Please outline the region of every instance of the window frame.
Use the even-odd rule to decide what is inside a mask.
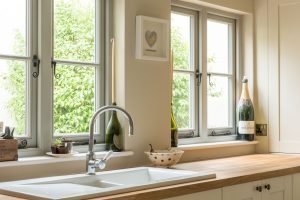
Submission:
[[[25,136],[15,136],[16,139],[20,140],[27,139],[27,147],[36,147],[37,145],[37,85],[37,79],[32,76],[33,72],[37,72],[35,67],[33,67],[32,59],[33,60],[33,55],[37,55],[37,49],[38,49],[36,40],[33,39],[37,37],[37,0],[26,0],[26,9],[25,32],[26,44],[25,42],[26,47],[25,52],[26,52],[24,56],[18,55],[4,54],[0,54],[0,60],[7,60],[24,61],[26,69],[25,68],[26,91],[25,98],[26,96],[25,107],[26,112],[25,117]]]
[[[29,60],[30,67],[27,73],[31,74],[37,69],[32,66],[32,59],[33,55],[38,55],[40,61],[38,78],[34,79],[35,85],[30,85],[29,91],[34,94],[35,100],[30,100],[30,109],[31,137],[24,137],[16,139],[26,139],[28,143],[27,148],[19,150],[19,156],[22,157],[43,155],[45,152],[50,151],[50,147],[54,139],[62,136],[54,136],[53,131],[53,70],[52,66],[53,44],[53,0],[47,1],[27,0],[30,4],[28,13],[32,13],[30,17],[30,26],[27,31],[28,34],[31,31],[30,39],[28,40],[31,44],[30,55],[25,58]],[[95,100],[95,110],[109,102],[110,87],[105,80],[109,80],[110,74],[110,70],[106,67],[110,65],[110,54],[105,53],[110,50],[109,38],[112,32],[107,24],[111,19],[112,4],[108,0],[95,1],[96,8],[95,19],[99,19],[95,21],[95,54],[95,59],[94,63],[71,62],[63,60],[55,60],[60,64],[73,64],[78,65],[85,64],[95,66],[95,96],[102,97]],[[97,143],[94,148],[97,152],[105,149],[104,140],[105,125],[108,115],[104,115],[96,121],[96,135],[101,131],[102,135],[98,137]],[[74,140],[81,140],[88,141],[89,134],[86,135],[66,136],[66,138]],[[87,152],[87,145],[74,146],[74,150],[80,152]],[[0,55],[0,59],[24,59],[14,56],[4,56]]]
[[[226,127],[208,128],[207,126],[207,133],[209,137],[213,137],[213,132],[214,130],[216,134],[221,133],[219,134],[224,134],[224,130],[226,132],[230,132],[231,135],[236,134],[236,117],[235,113],[236,103],[235,97],[236,83],[236,43],[236,39],[235,41],[236,35],[236,22],[234,19],[226,17],[222,17],[218,15],[208,13],[207,16],[207,20],[209,20],[227,23],[231,25],[232,26],[230,30],[229,31],[230,36],[229,41],[229,48],[230,48],[229,52],[232,52],[232,55],[229,55],[230,61],[230,69],[228,73],[224,73],[208,72],[207,75],[210,74],[211,76],[222,77],[231,78],[231,80],[229,90],[231,101],[229,106],[228,106],[231,111],[229,114],[230,115],[229,120],[231,120],[232,126],[230,127]]]
[[[190,135],[199,136],[199,124],[195,122],[199,120],[199,116],[198,112],[195,111],[199,109],[199,105],[195,102],[199,101],[199,90],[197,90],[196,81],[197,83],[196,75],[196,71],[199,70],[199,57],[194,55],[198,55],[199,34],[195,34],[199,29],[199,15],[197,11],[192,10],[188,10],[180,7],[174,6],[172,6],[172,12],[175,13],[183,14],[191,17],[191,23],[190,25],[191,29],[190,31],[191,35],[190,54],[191,52],[190,59],[190,66],[191,68],[186,70],[182,69],[173,69],[173,73],[181,74],[185,74],[185,75],[189,74],[191,79],[190,83],[193,90],[191,94],[192,104],[193,104],[190,108],[190,116],[192,119],[190,123],[191,123],[191,127],[190,128],[180,129],[181,138],[182,137],[187,137],[183,135]]]
[[[237,97],[240,91],[239,92],[238,82],[241,71],[240,65],[241,59],[239,51],[241,43],[240,40],[241,34],[239,29],[241,21],[240,16],[235,14],[193,4],[176,1],[172,1],[171,12],[180,12],[185,13],[191,11],[198,13],[198,33],[194,34],[198,36],[199,40],[195,43],[198,54],[198,58],[194,58],[196,64],[198,59],[198,65],[195,65],[195,69],[198,69],[201,77],[201,82],[197,92],[199,92],[198,99],[195,96],[195,100],[199,105],[197,109],[198,117],[195,117],[195,126],[199,124],[193,137],[188,138],[180,137],[179,144],[188,144],[210,142],[232,141],[237,139],[236,130],[236,107]],[[207,19],[214,19],[232,23],[234,20],[232,31],[233,39],[231,42],[233,54],[231,59],[233,65],[231,75],[232,79],[231,84],[233,84],[231,94],[232,92],[232,108],[230,108],[232,115],[232,127],[220,128],[211,129],[207,127],[207,104],[207,83],[208,79],[207,72]],[[231,135],[223,135],[213,136],[211,135],[213,130],[217,133],[223,133],[230,130]],[[186,130],[178,129],[179,136],[186,134]],[[210,73],[214,75],[228,77],[228,74],[214,73]],[[201,117],[201,113],[203,113]]]
[[[94,112],[99,108],[104,105],[104,97],[105,99],[104,90],[105,79],[103,67],[105,63],[104,56],[104,40],[104,36],[103,31],[105,27],[104,21],[105,9],[104,10],[105,5],[104,1],[95,0],[95,22],[94,20],[95,26],[95,55],[94,61],[84,61],[84,62],[72,60],[54,59],[54,38],[52,35],[52,56],[53,60],[56,64],[65,65],[87,67],[94,67],[95,76],[94,90],[95,101],[94,106]],[[58,135],[54,135],[54,124],[52,121],[52,135],[53,139],[55,139],[63,137],[73,141],[88,141],[89,137],[89,134],[83,134],[73,133],[64,135],[62,134]],[[105,138],[103,133],[101,136],[99,132],[104,133],[104,126],[99,126],[100,121],[103,122],[104,120],[103,116],[101,116],[101,120],[97,119],[95,131],[95,140],[99,143],[103,143]],[[54,33],[54,7],[52,3],[52,22],[51,26]],[[53,78],[52,87],[52,96],[54,91],[54,80],[55,78],[52,72],[52,80]],[[54,99],[52,102],[52,120],[54,116],[53,110],[54,112]]]
[[[105,25],[108,11],[110,5],[107,5],[109,1],[104,0],[98,1],[99,0],[95,0],[95,57],[94,61],[85,62],[66,60],[57,59],[53,60],[58,64],[65,65],[75,65],[91,67],[95,67],[95,74],[94,93],[95,99],[94,108],[94,112],[99,108],[105,104],[105,98],[108,92],[105,88],[106,79],[108,78],[105,74],[106,69],[105,68],[106,61],[105,48],[106,43],[105,42],[108,38],[104,30],[106,29]],[[52,97],[51,114],[52,112],[51,133],[52,139],[51,144],[53,140],[63,137],[71,140],[76,142],[85,141],[89,141],[89,132],[86,134],[74,134],[58,135],[54,135],[53,126],[54,126],[53,119],[54,116],[53,111],[54,106],[53,104],[54,80],[55,78],[52,71],[51,75],[53,80],[51,85]],[[105,115],[101,115],[96,121],[95,126],[95,139],[98,144],[94,146],[96,150],[104,150],[105,132]],[[54,56],[54,39],[53,35],[54,27],[54,13],[54,4],[53,0],[51,0],[52,4],[51,9],[51,21],[52,37],[51,43],[52,49],[51,58],[55,57]],[[77,151],[82,152],[86,152],[85,145],[77,145],[73,148]]]

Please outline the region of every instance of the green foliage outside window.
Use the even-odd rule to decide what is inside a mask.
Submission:
[[[12,118],[15,122],[16,127],[15,128],[15,135],[23,135],[25,131],[25,106],[26,98],[25,94],[26,88],[25,90],[26,78],[26,72],[25,70],[26,62],[22,61],[16,61],[8,60],[7,63],[9,67],[7,74],[0,74],[0,84],[5,87],[3,88],[10,93],[10,100],[7,104],[8,109]],[[15,39],[15,43],[13,49],[15,54],[20,55],[24,55],[24,46],[25,40],[20,31],[16,30]]]
[[[73,66],[57,65],[56,73],[58,77],[54,79],[54,108],[53,112],[54,116],[54,133],[79,133],[88,132],[89,121],[94,111],[94,68],[90,66],[85,67],[81,66]],[[55,24],[54,31],[55,45],[54,50],[55,58],[64,59],[68,59],[80,61],[94,61],[94,24],[95,12],[87,12],[94,9],[93,8],[87,9],[80,6],[80,0],[74,1],[55,0]]]
[[[88,132],[88,127],[90,118],[94,110],[94,68],[89,66],[88,67],[78,66],[79,67],[57,65],[57,72],[59,78],[54,78],[54,108],[53,112],[54,116],[54,133],[77,133]],[[88,9],[84,9],[80,7],[80,0],[67,1],[61,0],[55,0],[55,19],[56,19],[54,32],[55,38],[55,58],[62,58],[80,61],[94,61],[94,12],[87,12]],[[25,65],[17,61],[9,61],[9,73],[0,80],[1,82],[9,92],[12,97],[7,106],[15,122],[16,130],[17,135],[24,135],[25,129],[24,125],[25,119]],[[17,54],[25,48],[17,45],[24,44],[24,37],[16,30],[16,37],[14,49]]]
[[[179,76],[173,75],[173,95],[172,99],[174,116],[176,120],[177,124],[179,128],[189,128],[189,109],[190,105],[189,98],[190,91],[186,88],[189,88],[189,76]],[[188,44],[183,42],[182,36],[179,30],[175,28],[171,28],[171,42],[173,53],[173,60],[174,58],[173,65],[174,69],[188,69],[189,65],[189,48]]]

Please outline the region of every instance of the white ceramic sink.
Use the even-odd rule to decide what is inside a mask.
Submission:
[[[207,179],[216,177],[216,174],[207,174],[196,172],[180,170],[146,167],[140,167],[136,168],[133,168],[118,170],[104,172],[100,172],[95,175],[89,175],[81,174],[77,175],[61,176],[26,180],[0,183],[0,193],[20,197],[32,199],[82,199],[96,197],[132,191],[157,187]]]

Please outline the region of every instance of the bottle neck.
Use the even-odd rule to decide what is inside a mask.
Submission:
[[[242,87],[241,99],[250,99],[248,87],[248,83],[244,83],[243,82]]]

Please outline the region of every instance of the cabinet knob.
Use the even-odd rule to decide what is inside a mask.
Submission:
[[[271,185],[270,184],[266,184],[264,187],[265,189],[270,190],[271,189]]]
[[[256,191],[262,192],[262,186],[257,186],[256,189]]]

